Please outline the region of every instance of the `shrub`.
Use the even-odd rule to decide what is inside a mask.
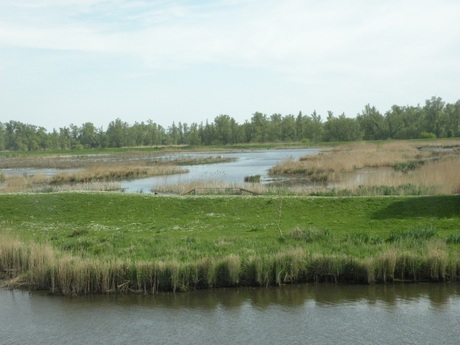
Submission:
[[[423,139],[435,139],[437,138],[436,134],[429,132],[424,131],[420,133],[420,138]]]
[[[244,182],[259,183],[261,178],[261,175],[251,175],[253,176],[248,176],[244,177]]]

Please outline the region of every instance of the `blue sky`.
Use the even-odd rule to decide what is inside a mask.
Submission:
[[[130,124],[150,120],[167,127],[173,122],[200,123],[222,114],[229,115],[241,123],[250,119],[254,112],[290,114],[310,114],[315,110],[325,119],[328,109],[337,115],[357,116],[368,103],[384,113],[393,105],[418,105],[435,95],[453,103],[460,99],[460,1],[450,0],[347,1],[343,0],[282,0],[153,1],[139,0],[16,0],[0,2],[0,123],[14,120],[51,129],[89,122],[106,129],[110,121],[120,118]]]

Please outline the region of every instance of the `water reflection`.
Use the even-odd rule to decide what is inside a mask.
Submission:
[[[70,297],[50,296],[46,294],[0,291],[0,344],[123,344],[127,342],[139,344],[147,343],[164,344],[261,344],[421,344],[457,344],[460,337],[460,283],[445,284],[406,284],[359,286],[355,285],[311,284],[270,288],[219,289],[176,294],[166,293],[150,296],[133,295]]]
[[[396,307],[403,304],[427,300],[432,308],[441,309],[449,304],[451,300],[460,297],[460,284],[456,283],[437,284],[429,283],[407,284],[352,285],[320,284],[312,284],[290,285],[279,287],[255,288],[238,288],[192,291],[185,293],[161,293],[154,295],[105,295],[70,297],[49,296],[41,292],[30,292],[30,297],[49,298],[80,306],[87,304],[92,307],[99,303],[114,303],[120,306],[140,306],[146,308],[154,308],[183,309],[181,308],[211,310],[221,307],[229,310],[238,309],[247,303],[260,309],[266,309],[273,305],[291,308],[301,307],[306,304],[312,302],[316,305],[329,306],[363,303],[371,305],[379,303],[386,307]]]

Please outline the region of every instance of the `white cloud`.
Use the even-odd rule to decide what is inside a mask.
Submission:
[[[25,1],[23,6],[34,6],[46,14],[46,22],[39,24],[32,10],[7,21],[2,17],[0,43],[53,50],[73,50],[89,52],[132,55],[149,62],[152,67],[160,68],[170,63],[184,65],[198,63],[215,62],[237,65],[261,66],[273,69],[290,67],[302,70],[306,63],[318,63],[336,61],[365,61],[395,59],[399,56],[409,59],[415,56],[434,54],[433,48],[442,48],[442,41],[452,45],[452,34],[458,36],[459,26],[456,15],[460,10],[460,5],[450,1],[428,2],[392,2],[381,5],[377,2],[361,1],[349,2],[347,7],[343,1],[280,1],[222,2],[220,8],[210,3],[199,6],[177,3],[171,6],[164,2],[134,2],[117,1],[119,9],[113,9],[113,2],[89,0],[85,1]],[[122,10],[127,10],[126,15],[121,14]]]
[[[161,83],[166,84],[177,94],[187,94],[183,85],[193,85],[198,90],[209,91],[202,80],[219,85],[223,93],[225,82],[237,98],[245,99],[240,109],[254,108],[265,98],[268,105],[278,101],[282,110],[292,106],[297,111],[305,104],[313,108],[335,107],[353,115],[369,102],[384,107],[389,104],[418,102],[429,96],[453,97],[460,78],[460,23],[457,18],[460,8],[460,2],[451,0],[426,1],[344,1],[336,0],[314,1],[288,0],[284,1],[266,0],[177,1],[33,0],[17,0],[0,3],[0,76],[0,90],[7,90],[14,100],[11,88],[20,90],[4,66],[23,66],[32,84],[48,83],[51,91],[54,87],[50,80],[56,83],[82,79],[75,71],[88,74],[87,78],[103,88],[104,80],[126,80],[131,78],[152,86],[151,78],[162,78],[154,87],[161,90]],[[261,100],[256,104],[238,90],[247,90],[248,71],[254,71],[252,98]],[[229,69],[226,80],[213,80],[207,75],[216,69]],[[176,73],[167,74],[167,70],[192,71],[179,78]],[[284,88],[267,88],[267,83],[277,83]],[[246,73],[231,78],[228,73]],[[128,99],[131,91],[127,89],[123,91]],[[52,74],[46,81],[42,74]],[[38,69],[40,73],[34,77],[32,72]],[[227,109],[218,109],[217,113],[225,113]],[[149,94],[149,90],[140,90],[141,93]],[[194,81],[184,79],[193,75]]]

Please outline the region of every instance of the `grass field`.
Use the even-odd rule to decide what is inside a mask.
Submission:
[[[56,293],[79,294],[117,292],[154,292],[160,290],[184,290],[225,286],[250,285],[259,286],[299,282],[327,280],[366,283],[400,280],[456,280],[460,274],[460,195],[405,197],[316,197],[282,196],[204,196],[170,197],[136,194],[110,193],[48,193],[44,194],[0,194],[0,269],[9,280],[9,285],[49,290]]]

